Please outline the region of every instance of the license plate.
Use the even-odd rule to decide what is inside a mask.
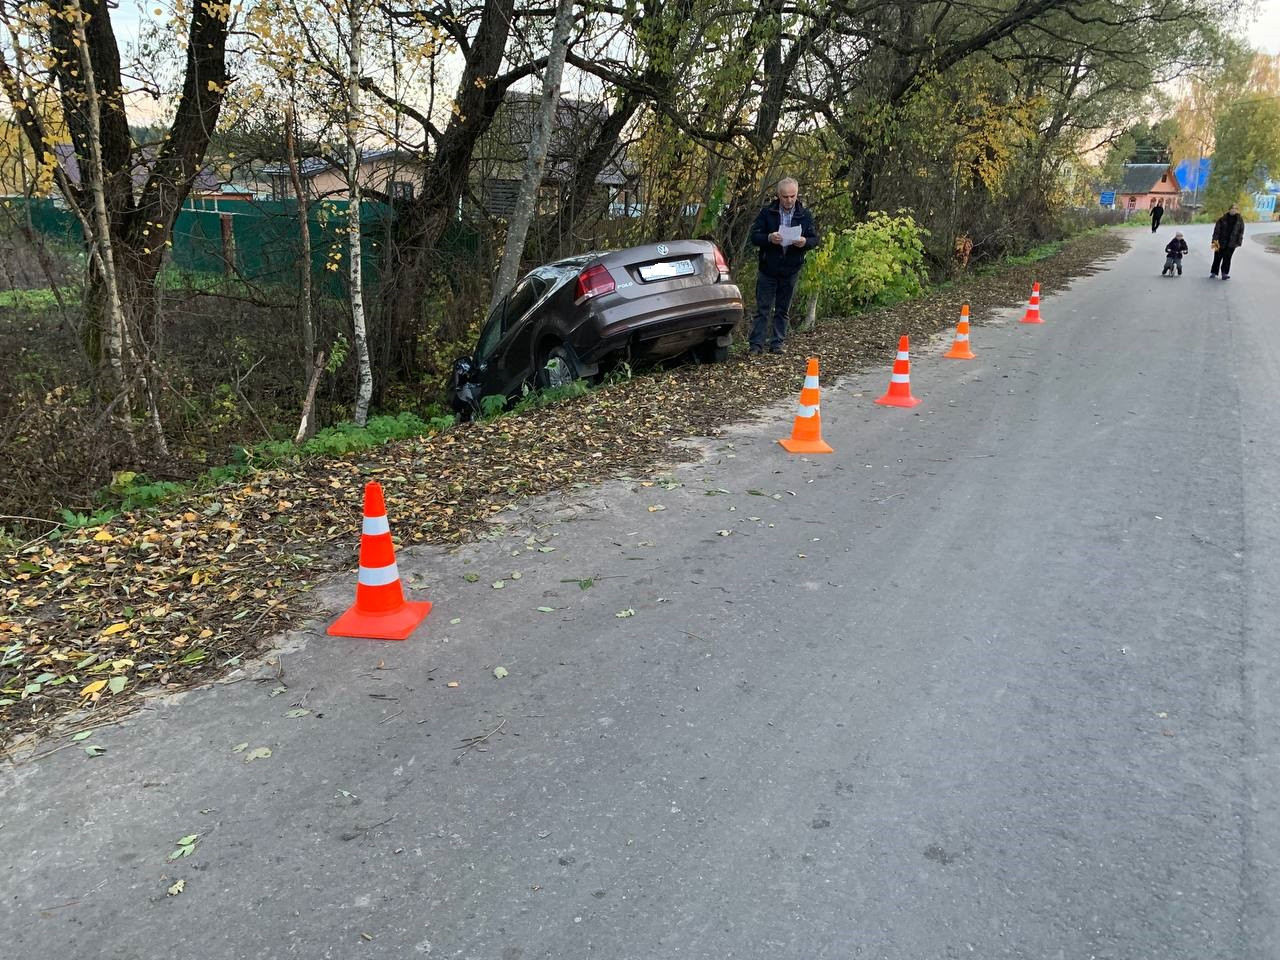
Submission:
[[[664,261],[639,267],[640,278],[646,282],[682,276],[692,275],[695,271],[691,260],[686,259],[675,261]]]

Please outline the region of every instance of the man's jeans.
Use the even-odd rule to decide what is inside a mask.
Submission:
[[[749,342],[752,348],[763,349],[769,327],[770,311],[773,313],[770,347],[781,347],[786,336],[788,312],[797,282],[798,274],[776,277],[760,272],[757,277],[755,294],[756,312],[752,325]]]

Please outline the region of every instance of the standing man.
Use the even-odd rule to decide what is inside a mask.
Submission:
[[[798,181],[788,176],[777,183],[777,200],[761,209],[751,228],[750,241],[759,248],[758,271],[755,294],[756,310],[750,334],[750,354],[761,354],[768,338],[770,353],[781,354],[786,333],[788,311],[806,252],[817,245],[819,239],[811,213],[798,201]]]
[[[1151,209],[1152,233],[1154,234],[1157,230],[1165,211],[1161,199],[1157,199],[1156,205]]]
[[[1242,245],[1244,234],[1244,220],[1238,209],[1238,205],[1233,203],[1227,212],[1215,222],[1212,238],[1212,247],[1214,251],[1210,277],[1216,279],[1221,269],[1221,279],[1226,280],[1230,279],[1231,262],[1235,250]]]

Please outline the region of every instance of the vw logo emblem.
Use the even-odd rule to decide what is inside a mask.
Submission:
[[[668,246],[664,244],[657,244],[657,252],[660,256],[664,256],[668,254],[669,250]]]

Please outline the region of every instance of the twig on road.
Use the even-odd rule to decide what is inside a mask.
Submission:
[[[462,751],[454,760],[455,764],[460,763],[467,752],[485,742],[492,736],[500,731],[507,724],[507,719],[503,718],[499,724],[492,730],[485,734],[480,736],[469,738],[464,738],[462,745],[454,749]]]

